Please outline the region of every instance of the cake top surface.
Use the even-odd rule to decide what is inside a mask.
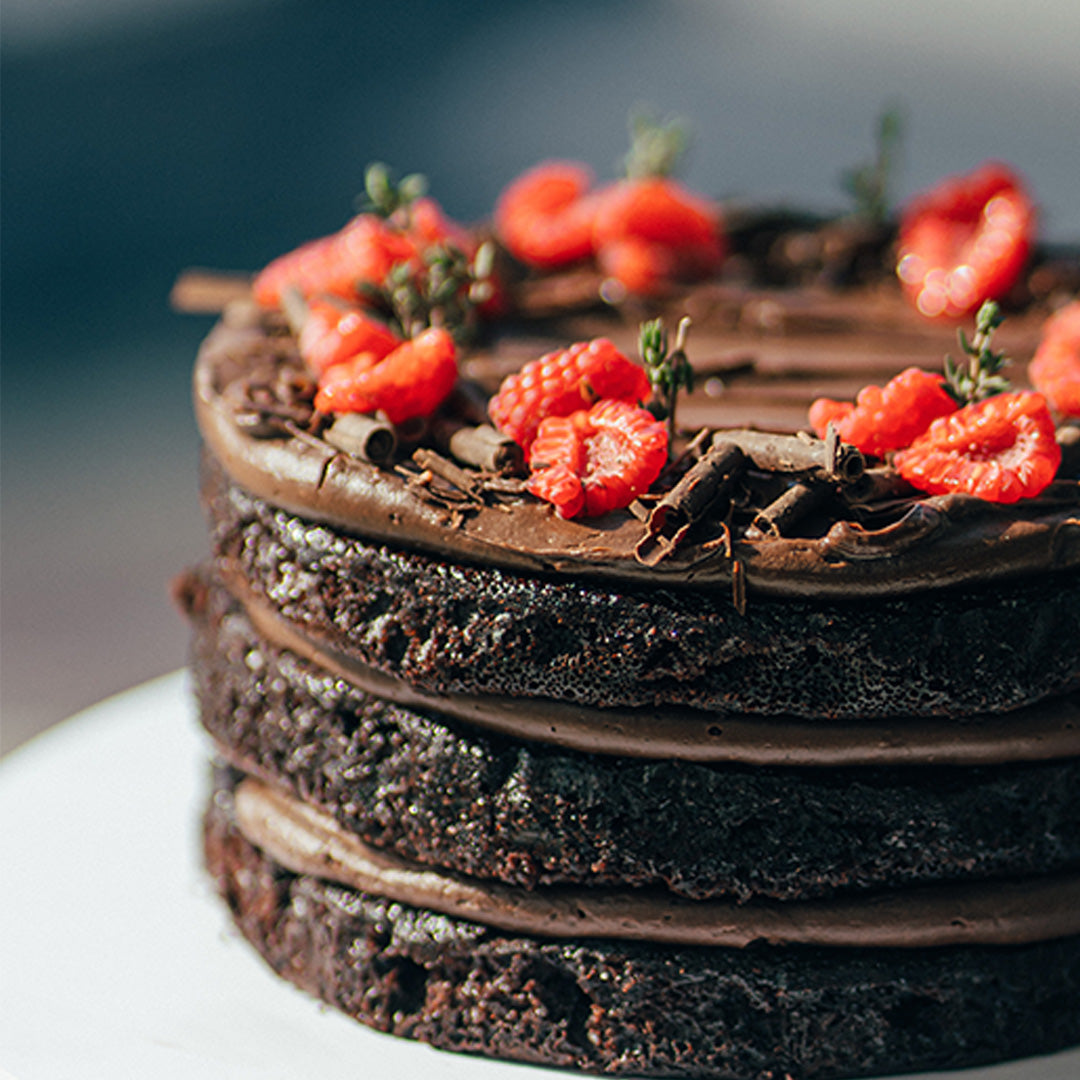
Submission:
[[[766,401],[782,375],[732,380],[740,399],[693,397],[684,408],[705,435],[691,451],[691,461],[701,460],[711,445],[736,445],[741,455],[739,492],[715,510],[690,522],[689,532],[666,552],[650,541],[647,521],[663,493],[599,517],[566,521],[525,490],[520,480],[454,460],[441,440],[400,451],[393,461],[375,464],[342,450],[311,422],[314,414],[298,400],[287,426],[280,426],[280,401],[259,414],[259,387],[272,380],[305,382],[292,338],[262,312],[245,306],[235,308],[206,341],[197,370],[195,391],[200,428],[210,448],[238,483],[282,509],[373,539],[432,552],[454,559],[527,571],[551,572],[779,594],[840,595],[902,592],[923,587],[1068,568],[1080,564],[1080,492],[1075,481],[1058,480],[1038,497],[1005,506],[962,494],[927,496],[908,488],[886,469],[848,464],[853,478],[829,477],[825,441],[782,432],[777,436],[750,428],[757,398]],[[829,489],[826,505],[809,495],[810,508],[788,535],[753,526],[769,503],[808,479]],[[481,373],[513,364],[530,345],[520,338],[475,354],[463,367]],[[800,345],[793,336],[741,341],[744,357],[759,343],[764,355],[799,354]],[[844,354],[860,350],[866,334],[841,330]],[[744,424],[737,428],[714,427],[710,418]],[[261,415],[268,428],[252,430],[254,414]],[[843,353],[829,350],[828,360],[839,365]],[[800,335],[803,348],[814,344],[812,333]],[[714,354],[721,363],[733,360],[729,352]],[[672,517],[688,520],[688,513],[676,508]]]
[[[626,180],[595,192],[573,164],[548,162],[511,184],[495,211],[498,267],[492,274],[492,243],[446,219],[432,199],[403,204],[381,176],[385,217],[362,213],[339,232],[278,259],[238,293],[202,349],[195,377],[196,414],[207,446],[240,485],[282,509],[365,537],[462,561],[516,570],[727,590],[738,607],[751,595],[880,595],[1072,568],[1080,564],[1079,427],[1054,420],[1042,396],[1026,391],[1044,349],[1048,313],[1080,325],[1065,300],[1080,281],[1080,261],[1033,251],[1030,202],[1009,170],[992,164],[923,198],[896,229],[856,218],[824,223],[781,212],[723,219],[717,206],[662,179]],[[973,340],[961,335],[962,363],[943,362],[956,320],[973,309],[977,290],[1009,294],[1007,321],[980,307]],[[960,213],[982,232],[956,271],[941,279],[932,268]],[[637,344],[649,376],[632,360],[639,324],[647,314],[662,317]],[[1057,338],[1080,372],[1080,335],[1073,328]],[[1014,392],[1000,375],[1006,353],[1014,357]],[[665,327],[680,329],[671,349]]]

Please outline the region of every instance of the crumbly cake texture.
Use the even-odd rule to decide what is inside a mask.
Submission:
[[[695,319],[701,371],[724,386],[691,395],[679,409],[684,428],[722,428],[737,450],[714,507],[662,558],[639,545],[651,502],[592,521],[563,523],[512,479],[453,458],[437,421],[414,457],[412,444],[379,465],[350,456],[312,407],[313,383],[279,314],[234,304],[205,344],[196,370],[195,404],[205,443],[201,492],[211,531],[211,559],[183,579],[177,593],[192,622],[192,670],[202,719],[220,762],[204,822],[205,861],[240,930],[279,975],[369,1026],[452,1050],[615,1075],[831,1078],[968,1066],[1056,1050],[1080,1042],[1080,921],[1075,914],[1080,852],[1080,520],[1075,461],[1042,496],[1002,509],[965,496],[921,497],[880,467],[842,477],[813,439],[761,450],[751,426],[795,431],[815,394],[842,396],[909,363],[938,366],[942,340],[875,283],[851,293],[704,284],[681,299]],[[523,897],[580,896],[583,927],[603,902],[730,908],[732,925],[751,928],[740,947],[652,940],[638,926],[572,935],[485,925],[435,893],[391,884],[394,865],[511,905]],[[452,427],[483,422],[481,401],[504,374],[550,345],[607,333],[632,354],[626,326],[575,301],[598,284],[574,274],[533,291],[526,325],[499,329],[464,361],[459,392],[444,412]],[[901,917],[892,945],[823,945],[756,930],[755,911],[797,925],[808,909],[823,911],[827,932],[869,926],[886,907]],[[921,897],[1030,895],[1037,898],[990,909],[988,937],[960,901],[950,923],[916,924]],[[336,836],[390,860],[382,891],[350,885]],[[335,834],[320,848],[294,826],[260,832],[249,807],[272,818],[303,807]],[[1042,315],[1030,312],[1006,329],[1018,354],[1028,353]],[[776,499],[801,484],[814,496],[778,510]],[[733,232],[735,259],[748,258],[747,239]],[[261,784],[274,798],[244,803]]]
[[[261,853],[230,823],[227,787],[211,805],[205,831],[206,862],[241,931],[278,974],[367,1025],[445,1049],[614,1075],[830,1078],[977,1065],[1062,1048],[1080,1039],[1076,1002],[1080,989],[1080,936],[1018,947],[897,950],[661,948],[639,943],[586,940],[569,943],[503,935],[485,927],[288,872]]]
[[[246,773],[264,778],[332,814],[349,833],[415,861],[528,888],[555,883],[659,885],[691,898],[722,896],[794,899],[947,880],[980,880],[1061,871],[1080,863],[1080,759],[970,768],[915,767],[832,770],[700,764],[579,753],[491,734],[433,713],[424,713],[370,696],[258,636],[240,605],[221,586],[200,582],[192,616],[195,628],[193,664],[202,720],[223,755]]]
[[[603,707],[687,705],[706,710],[809,717],[962,716],[1017,707],[1080,687],[1077,656],[1060,643],[1080,640],[1080,568],[1033,580],[989,584],[862,602],[756,598],[739,613],[726,590],[618,588],[475,568],[363,541],[337,530],[285,514],[231,484],[224,487],[210,465],[203,492],[215,522],[215,556],[286,618],[348,655],[435,693],[491,693],[562,700]]]

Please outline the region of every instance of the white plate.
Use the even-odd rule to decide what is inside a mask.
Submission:
[[[184,677],[178,673],[136,688],[87,711],[14,752],[0,764],[0,1066],[18,1080],[150,1078],[157,1080],[295,1080],[299,1078],[405,1080],[566,1080],[568,1073],[454,1055],[375,1033],[320,1005],[271,974],[252,949],[235,934],[200,867],[197,832],[206,785],[205,744],[197,731]],[[945,1080],[1070,1080],[1080,1074],[1080,1050],[1054,1056],[940,1076]]]

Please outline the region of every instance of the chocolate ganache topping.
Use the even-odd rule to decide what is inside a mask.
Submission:
[[[902,355],[886,354],[850,304],[827,319],[820,310],[802,315],[792,299],[743,297],[737,318],[760,331],[724,327],[734,316],[730,296],[702,291],[685,306],[713,314],[697,340],[706,389],[686,400],[679,417],[700,431],[662,490],[626,510],[591,519],[565,521],[511,478],[458,461],[438,449],[399,450],[395,460],[376,464],[344,451],[310,404],[311,382],[278,318],[241,301],[234,305],[203,345],[194,378],[198,425],[211,452],[237,484],[276,507],[376,542],[387,542],[458,561],[531,572],[730,591],[737,606],[756,594],[839,598],[884,595],[1074,569],[1080,567],[1080,484],[1063,469],[1040,497],[1002,506],[965,495],[925,496],[910,488],[887,468],[864,468],[858,452],[793,432],[810,396],[866,379],[867,367],[895,367],[927,357],[940,343],[885,297],[868,299],[871,321],[897,324]],[[458,415],[444,418],[448,426],[482,423],[482,386],[553,344],[537,339],[515,337],[464,360],[463,390],[452,402]],[[717,497],[673,505],[667,496],[710,458],[720,461],[712,478]],[[617,342],[629,332],[595,315],[564,320],[562,341],[605,330]],[[784,404],[776,436],[757,429],[779,398]],[[1021,319],[1014,339],[1023,349],[1035,327]],[[708,372],[738,372],[740,362],[754,370],[737,378]],[[762,325],[784,331],[774,337],[759,330]]]

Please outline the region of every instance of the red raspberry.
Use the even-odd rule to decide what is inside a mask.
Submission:
[[[896,454],[893,465],[915,487],[930,494],[964,493],[995,502],[1008,503],[1037,495],[1053,480],[1061,460],[1061,451],[1055,437],[1055,427],[1042,395],[1032,392],[998,394],[934,421],[908,448]]]
[[[630,293],[640,296],[656,296],[664,292],[678,276],[676,259],[671,249],[663,244],[633,237],[608,242],[597,253],[598,265],[606,277],[616,279]]]
[[[428,197],[421,197],[412,202],[406,210],[407,218],[404,228],[421,254],[427,249],[441,245],[451,245],[470,258],[476,253],[477,242],[469,230],[449,218],[435,199]]]
[[[309,242],[275,259],[257,275],[253,283],[253,293],[257,302],[265,307],[280,306],[282,293],[292,285],[306,297],[324,293],[354,301],[360,297],[359,284],[363,282],[381,285],[394,265],[417,258],[416,245],[410,238],[376,215],[364,214],[354,218],[339,232]]]
[[[593,236],[598,258],[631,292],[654,293],[663,285],[661,274],[668,280],[696,280],[716,272],[724,257],[724,238],[719,209],[715,204],[667,177],[651,176],[620,181],[601,191]],[[642,251],[650,251],[650,273],[641,274]],[[635,254],[633,259],[618,249],[628,243]],[[620,275],[620,263],[629,269],[627,278]]]
[[[353,301],[363,301],[362,284],[382,287],[395,264],[409,263],[420,270],[425,250],[449,242],[471,257],[475,247],[467,231],[446,217],[435,200],[423,198],[398,211],[389,220],[374,214],[362,214],[355,217],[336,233],[309,242],[275,259],[256,276],[252,287],[257,303],[269,308],[280,306],[283,292],[291,285],[306,297],[325,294]]]
[[[371,354],[373,361],[381,360],[400,345],[402,341],[384,324],[355,308],[343,308],[328,301],[315,298],[308,303],[306,316],[298,336],[298,347],[301,355],[311,369],[320,374],[333,365],[350,360],[362,353]]]
[[[451,335],[443,328],[432,328],[403,343],[381,360],[375,361],[370,353],[362,353],[352,360],[336,364],[322,373],[314,406],[323,413],[357,412],[366,413],[384,412],[392,424],[430,415],[449,395],[457,379],[456,349]]]
[[[543,421],[528,456],[532,474],[527,487],[534,494],[553,503],[559,515],[567,519],[578,515],[597,516],[626,506],[649,488],[667,462],[667,429],[648,412],[625,401],[600,400],[588,410],[580,410],[568,416],[550,416]]]
[[[496,428],[513,438],[527,451],[542,420],[550,416],[565,416],[587,407],[600,398],[622,400],[636,405],[651,396],[647,372],[627,358],[606,338],[598,338],[588,342],[577,343],[564,350],[555,351],[527,364],[518,372],[507,377],[488,405],[489,414]]]
[[[816,400],[810,407],[810,423],[817,434],[823,438],[829,421],[833,421],[842,440],[856,447],[864,453],[880,457],[891,451],[906,447],[936,419],[956,410],[957,404],[944,389],[944,378],[940,375],[911,367],[891,379],[884,388],[872,385],[863,388],[859,393],[854,406],[824,398]]]
[[[985,299],[1001,299],[1018,280],[1032,249],[1036,225],[1034,208],[1018,177],[1007,166],[989,161],[968,176],[950,177],[911,202],[900,217],[897,273],[905,292],[922,314],[932,317],[960,318],[975,311]]]
[[[808,417],[811,428],[822,439],[826,438],[827,429],[830,422],[838,426],[843,419],[851,415],[855,408],[854,402],[845,402],[827,398],[818,398],[812,402],[809,408]]]
[[[592,183],[592,174],[586,166],[574,162],[546,161],[532,168],[508,185],[497,200],[494,215],[496,233],[508,251],[524,263],[543,269],[553,269],[586,259],[593,254],[592,232],[597,202],[588,193]]]
[[[1042,338],[1028,369],[1029,377],[1038,390],[1043,393],[1052,409],[1064,415],[1080,417],[1080,299],[1067,305],[1046,321],[1043,331]]]

